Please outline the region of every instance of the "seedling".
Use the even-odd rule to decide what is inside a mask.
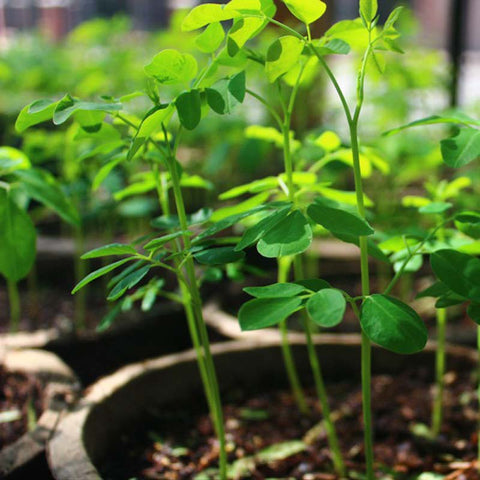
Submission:
[[[29,203],[34,200],[53,210],[67,222],[74,225],[78,224],[78,215],[68,199],[53,176],[43,169],[32,166],[29,159],[21,152],[11,147],[0,147],[0,272],[7,280],[10,308],[10,330],[14,332],[18,330],[21,313],[21,308],[18,287],[18,282],[27,276],[34,264],[36,255],[36,230],[28,212]]]

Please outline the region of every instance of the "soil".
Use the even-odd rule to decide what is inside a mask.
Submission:
[[[464,368],[457,373],[450,371],[446,374],[445,419],[440,436],[434,440],[425,435],[431,416],[431,372],[420,365],[417,369],[408,371],[397,376],[380,375],[373,378],[372,399],[374,411],[376,471],[386,479],[404,480],[417,478],[422,472],[434,472],[447,480],[471,480],[480,478],[475,466],[477,443],[477,401],[474,375]],[[334,473],[324,431],[320,424],[322,417],[319,406],[312,392],[308,392],[308,402],[312,412],[311,417],[299,414],[292,397],[288,392],[276,390],[266,394],[245,394],[240,391],[224,394],[224,411],[230,464],[240,459],[253,456],[266,447],[286,441],[303,440],[307,444],[304,450],[281,460],[267,462],[255,461],[252,470],[236,479],[263,479],[334,480],[338,478]],[[102,471],[103,478],[111,480],[142,479],[184,480],[197,478],[202,480],[215,479],[208,472],[218,466],[218,447],[209,417],[197,411],[177,406],[156,412],[137,425],[138,429],[120,438]],[[364,468],[361,392],[358,382],[331,383],[328,388],[342,450],[351,478],[359,479]]]
[[[0,412],[19,411],[19,419],[11,422],[0,422],[0,449],[5,446],[13,443],[29,430],[29,421],[34,421],[39,418],[43,410],[43,384],[35,377],[26,373],[10,372],[6,371],[4,367],[0,365]]]

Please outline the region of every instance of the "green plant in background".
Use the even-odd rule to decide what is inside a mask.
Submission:
[[[36,255],[36,232],[34,224],[29,215],[29,207],[33,200],[58,213],[67,222],[73,225],[78,224],[78,215],[58,183],[48,171],[40,168],[34,168],[27,157],[21,152],[10,147],[0,147],[0,272],[7,280],[10,307],[10,328],[13,332],[18,330],[21,313],[21,308],[18,287],[18,282],[27,276],[34,264]]]
[[[418,295],[436,297],[437,317],[440,321],[439,340],[437,359],[436,398],[434,403],[432,433],[437,436],[441,430],[442,414],[441,397],[444,384],[443,378],[445,361],[444,344],[444,324],[446,320],[446,307],[468,303],[467,314],[476,323],[480,325],[480,261],[477,257],[480,253],[480,212],[467,210],[456,213],[443,220],[434,230],[438,236],[438,244],[431,249],[430,262],[433,272],[437,278],[437,282]],[[413,122],[387,133],[396,133],[404,129],[420,126],[439,124],[454,126],[452,134],[440,142],[442,157],[446,165],[452,168],[463,168],[480,157],[480,122],[461,112],[448,112],[444,115],[435,115]],[[460,177],[450,182],[442,181],[435,189],[429,188],[438,201],[421,206],[424,212],[442,215],[453,206],[447,200],[457,197],[461,189],[470,185],[470,180],[464,177]],[[480,356],[480,328],[477,328],[478,336],[478,348]],[[480,439],[479,441],[478,456],[480,461]],[[445,230],[449,224],[451,229]]]

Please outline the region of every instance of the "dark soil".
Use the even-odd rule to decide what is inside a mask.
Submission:
[[[0,422],[0,448],[13,443],[25,433],[28,431],[29,423],[38,419],[44,409],[43,402],[43,385],[38,379],[31,375],[25,373],[9,372],[5,370],[3,366],[0,366],[0,413],[18,411],[20,419],[10,422]]]
[[[458,373],[450,372],[446,374],[445,419],[441,434],[436,440],[422,434],[430,423],[431,409],[431,373],[420,365],[417,370],[411,370],[396,377],[384,375],[374,377],[372,390],[374,411],[376,470],[391,479],[413,479],[423,472],[434,472],[445,476],[446,480],[471,480],[480,478],[475,468],[477,441],[477,402],[473,375],[463,369]],[[305,450],[278,461],[265,462],[257,461],[249,472],[236,478],[260,480],[273,479],[334,480],[338,478],[334,473],[324,431],[319,422],[323,419],[318,403],[310,391],[308,401],[313,413],[311,417],[302,416],[298,411],[290,394],[280,391],[248,396],[239,391],[224,395],[226,428],[230,463],[246,457],[254,456],[268,446],[291,440],[304,440],[307,445]],[[112,480],[139,479],[187,480],[203,473],[198,479],[214,479],[208,472],[218,466],[218,447],[208,415],[186,409],[178,406],[153,414],[137,431],[121,437],[103,472],[104,478]],[[350,382],[328,385],[341,446],[351,478],[363,478],[356,473],[364,471],[363,435],[360,384]]]

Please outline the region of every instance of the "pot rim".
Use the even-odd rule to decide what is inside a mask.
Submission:
[[[83,480],[101,480],[101,476],[89,457],[83,437],[83,430],[90,414],[95,407],[105,401],[121,388],[151,371],[167,369],[180,363],[196,362],[196,354],[193,349],[183,352],[125,366],[113,374],[99,380],[89,388],[87,394],[78,402],[73,411],[64,416],[47,446],[47,456],[51,471],[57,480],[70,480],[75,477]],[[224,354],[246,352],[258,348],[280,347],[279,340],[268,335],[263,338],[258,337],[248,340],[219,343],[212,345],[212,355],[217,356]],[[324,334],[318,336],[315,342],[317,346],[328,345],[332,346],[336,345],[360,347],[361,343],[361,335],[355,334]],[[474,364],[477,362],[476,350],[461,346],[448,346],[446,350],[448,355],[458,357]],[[432,355],[436,348],[436,342],[429,341],[423,352]],[[291,340],[291,346],[305,346],[305,341],[296,335]],[[380,347],[373,346],[381,351]]]

